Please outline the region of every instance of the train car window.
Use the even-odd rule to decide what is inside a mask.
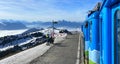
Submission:
[[[88,22],[87,23],[86,21],[85,28],[88,28]]]
[[[118,61],[119,59],[118,63],[120,64],[120,10],[118,10],[117,15],[117,34],[118,46]]]
[[[114,27],[114,39],[115,47],[116,51],[115,49],[115,56],[116,54],[115,60],[117,58],[117,63],[118,64],[120,64],[120,60],[119,62],[120,58],[120,10],[117,10],[115,14],[115,18]],[[116,47],[117,47],[117,48],[116,49]],[[116,61],[115,61],[115,62],[116,62]]]
[[[92,42],[92,20],[90,23],[90,42]]]

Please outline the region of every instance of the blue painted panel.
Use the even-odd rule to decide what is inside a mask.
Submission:
[[[102,63],[105,64],[112,64],[111,59],[112,58],[111,55],[112,57],[111,52],[111,40],[112,42],[111,37],[111,10],[109,8],[103,7],[103,8],[100,14],[102,15],[102,42],[101,40],[102,44],[102,50],[101,48],[102,53],[100,54],[104,55],[100,57],[102,57]]]
[[[92,32],[92,36],[90,46],[91,50],[95,50],[93,49],[99,50],[99,27],[98,23],[99,25],[98,19],[93,19],[91,20],[92,22],[91,28]]]
[[[94,12],[88,19],[88,20],[90,24],[89,29],[89,33],[91,29],[92,33],[88,36],[90,37],[91,34],[92,38],[91,36],[90,46],[91,50],[95,50],[93,49],[98,50],[99,50],[99,12]]]

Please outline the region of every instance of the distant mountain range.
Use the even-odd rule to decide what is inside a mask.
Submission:
[[[23,23],[19,22],[13,22],[12,20],[10,21],[4,20],[0,20],[0,30],[13,30],[22,29],[26,29],[27,28]]]
[[[55,27],[59,28],[60,27],[71,28],[75,28],[79,27],[84,23],[80,22],[76,22],[63,20],[59,20],[61,21],[56,21],[59,23],[55,24]],[[51,27],[52,26],[52,22],[47,22],[38,21],[34,22],[24,22],[24,24],[28,27],[42,27],[40,28]]]
[[[38,21],[32,22],[22,21],[8,20],[0,20],[0,30],[15,30],[20,29],[33,28],[37,28],[35,27],[40,28],[44,28],[51,27],[52,26],[52,22],[48,22]],[[57,22],[59,23],[55,24],[55,27],[60,28],[60,27],[71,28],[77,28],[81,26],[82,24],[82,22],[77,22],[62,20],[58,21]]]

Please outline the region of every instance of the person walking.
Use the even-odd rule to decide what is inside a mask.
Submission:
[[[50,37],[50,43],[53,44],[54,44],[54,37]]]

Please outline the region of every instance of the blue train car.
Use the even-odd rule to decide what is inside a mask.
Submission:
[[[88,28],[89,32],[89,37],[88,35],[89,39],[89,64],[99,64],[100,62],[99,63],[100,53],[100,48],[99,43],[100,45],[99,38],[99,11],[91,11],[91,12],[88,17],[87,22],[88,20],[89,30]]]
[[[84,46],[89,48],[89,64],[120,64],[120,0],[103,0],[102,5],[99,10],[93,11],[92,10],[90,14],[89,14],[87,19],[86,22],[88,26],[88,27],[83,30],[85,33],[85,38],[86,42],[89,42]]]
[[[101,27],[100,32],[100,37],[101,35],[100,39],[101,47],[100,46],[101,52],[100,51],[101,55],[100,60],[101,62],[99,63],[104,64],[120,64],[120,1],[118,0],[104,0],[101,8],[99,18],[100,16],[100,23],[99,21],[100,25],[100,29]]]

